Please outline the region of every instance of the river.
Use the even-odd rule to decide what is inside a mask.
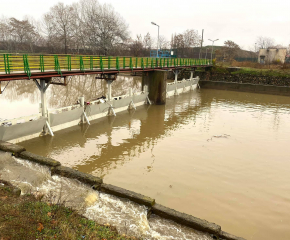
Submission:
[[[142,106],[135,111],[119,113],[116,117],[109,117],[93,121],[90,126],[78,126],[56,132],[54,137],[48,136],[34,139],[21,143],[28,151],[53,158],[65,165],[103,178],[105,182],[150,196],[163,205],[221,225],[223,230],[244,238],[258,240],[289,239],[290,233],[289,225],[290,221],[290,180],[289,176],[290,160],[290,153],[288,149],[290,137],[290,98],[288,97],[239,92],[202,89],[168,98],[165,106],[158,105]],[[30,81],[24,83],[13,83],[0,98],[1,110],[0,118],[4,119],[38,113],[39,95],[36,88]],[[68,87],[52,86],[49,91],[50,100],[48,102],[50,108],[66,106],[73,103],[83,94],[88,100],[105,93],[105,83],[88,80],[84,84],[80,78],[70,82]],[[130,86],[137,91],[140,87],[140,77],[121,76],[113,85],[113,95],[123,95]]]

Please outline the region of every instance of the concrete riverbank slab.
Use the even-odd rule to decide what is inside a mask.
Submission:
[[[217,236],[219,235],[221,231],[221,227],[220,226],[213,223],[208,222],[205,220],[197,218],[187,214],[183,213],[177,211],[166,207],[159,204],[155,204],[151,209],[152,213],[161,217],[172,220],[176,222],[201,231],[211,233]]]
[[[246,239],[232,235],[223,231],[221,231],[220,235],[219,235],[221,239],[228,240],[246,240]]]
[[[60,162],[57,161],[53,159],[37,155],[27,151],[23,151],[25,152],[21,152],[19,155],[20,158],[28,160],[33,162],[38,163],[42,165],[45,165],[49,167],[56,167],[61,165]]]
[[[59,166],[51,169],[51,171],[52,175],[59,175],[63,177],[76,179],[83,183],[90,185],[95,188],[97,188],[101,185],[103,181],[102,179],[89,174],[83,173],[73,169],[67,167]]]
[[[108,184],[102,184],[101,187],[101,191],[106,193],[120,197],[129,199],[130,200],[137,203],[142,204],[149,207],[153,206],[155,202],[155,200],[151,198],[125,189]]]
[[[8,152],[11,152],[17,154],[26,150],[24,147],[14,144],[2,141],[0,141],[0,150]]]

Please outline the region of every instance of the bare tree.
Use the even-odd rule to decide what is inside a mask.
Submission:
[[[143,45],[145,49],[151,50],[154,40],[152,39],[150,34],[149,32],[144,36],[143,41]]]
[[[200,45],[201,38],[199,37],[201,36],[199,36],[197,31],[193,29],[189,29],[187,30],[183,33],[183,35],[184,47],[187,48],[196,47]]]
[[[127,39],[129,34],[128,30],[128,26],[124,19],[117,13],[111,5],[106,4],[102,5],[96,0],[82,0],[80,3],[84,22],[83,26],[84,30],[84,34],[87,38],[87,44],[93,52],[93,53],[98,52],[102,54],[106,55],[112,52],[115,46],[119,45]]]
[[[267,37],[265,37],[259,36],[256,41],[258,49],[263,49],[272,47],[276,44],[275,43],[274,39]]]
[[[12,36],[15,41],[18,42],[22,43],[30,39],[31,35],[35,34],[34,30],[34,26],[30,24],[27,20],[24,20],[22,21],[15,18],[10,18],[10,27]]]
[[[1,20],[0,18],[0,41],[3,49],[10,51],[12,50],[12,37],[10,28],[9,23],[9,19],[4,17],[3,16]]]
[[[180,34],[176,35],[176,33],[173,37],[171,44],[171,48],[174,48],[179,49],[184,48],[185,44],[184,43],[184,39],[183,34]]]
[[[72,7],[72,11],[71,12],[72,16],[71,27],[72,38],[71,39],[71,48],[72,52],[79,54],[81,48],[83,52],[86,52],[87,45],[86,44],[86,40],[88,31],[86,31],[85,22],[84,11],[82,11],[82,7],[81,3],[73,3],[71,7]]]
[[[139,57],[142,53],[143,47],[142,38],[141,34],[136,36],[138,37],[134,40],[131,39],[129,42],[130,46],[131,54],[132,52],[133,56]]]
[[[224,42],[224,55],[230,60],[231,60],[235,57],[237,53],[240,48],[239,45],[234,42],[230,40],[228,40]]]
[[[58,3],[57,5],[53,6],[47,14],[45,14],[44,19],[49,39],[52,40],[52,38],[58,42],[62,42],[63,47],[64,49],[64,53],[67,54],[70,41],[72,37],[72,17],[73,15],[71,13],[73,10],[72,6],[68,6],[63,4],[64,3]]]
[[[104,4],[100,9],[99,34],[98,33],[99,47],[101,51],[102,49],[103,54],[107,55],[114,45],[119,43],[127,39],[129,34],[128,33],[128,26],[125,21],[114,9],[111,5]]]
[[[166,38],[166,37],[162,35],[160,36],[159,37],[159,45],[158,43],[159,49],[168,49],[170,47],[170,43]]]
[[[40,51],[46,51],[55,53],[59,52],[83,53],[87,52],[91,54],[102,54],[106,55],[124,51],[131,51],[126,43],[129,36],[128,26],[124,19],[117,13],[111,5],[101,4],[96,0],[81,0],[70,5],[59,3],[52,7],[43,17],[41,25],[33,19],[28,17],[23,20],[12,18],[11,19],[5,18],[0,19],[0,48],[11,51],[20,47],[26,51],[33,52],[37,45]],[[146,41],[146,48],[151,48],[152,40],[148,34]]]
[[[85,45],[90,49],[93,54],[97,54],[99,47],[99,24],[98,24],[101,17],[99,11],[101,7],[101,6],[97,0],[81,0],[80,3],[80,9],[83,21],[84,22],[83,27],[83,33],[86,39],[85,41]]]

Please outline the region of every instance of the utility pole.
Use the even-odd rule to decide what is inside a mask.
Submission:
[[[150,23],[157,26],[158,26],[158,33],[157,46],[157,59],[159,56],[158,52],[159,42],[159,28],[160,26],[153,22]]]
[[[206,58],[207,60],[207,54],[208,48],[206,48],[205,60]]]
[[[202,35],[201,46],[199,56],[199,60],[201,58],[201,54],[203,43],[203,37],[204,29],[202,29]]]

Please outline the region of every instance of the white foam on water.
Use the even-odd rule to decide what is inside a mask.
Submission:
[[[142,237],[146,236],[148,231],[150,231],[150,227],[147,218],[147,207],[137,204],[129,200],[121,199],[111,195],[103,193],[99,193],[99,198],[93,206],[88,207],[84,215],[89,218],[94,220],[99,223],[104,224],[109,224],[115,226],[120,233],[132,236]]]
[[[193,229],[174,222],[170,220],[162,218],[158,216],[153,214],[150,218],[149,220],[149,224],[152,230],[160,234],[162,240],[168,240],[172,239],[177,240],[181,240],[185,239],[190,240],[211,240],[213,239],[211,235],[210,234],[206,234]]]
[[[12,157],[10,153],[5,153],[1,152],[0,155],[1,160],[0,163],[0,175],[1,179],[8,181],[19,187],[22,191],[22,195],[23,194],[31,193],[31,191],[39,186],[41,186],[43,182],[45,182],[50,178],[50,171],[48,167],[40,166],[39,164],[33,163],[13,157]]]
[[[211,236],[180,225],[171,221],[153,215],[148,222],[147,216],[148,208],[126,199],[122,199],[105,193],[101,193],[78,181],[79,180],[70,179],[56,175],[52,176],[49,168],[35,163],[13,157],[9,154],[0,152],[1,161],[0,164],[0,175],[1,179],[9,181],[20,188],[23,194],[31,193],[37,196],[43,196],[42,200],[54,204],[63,204],[76,210],[81,214],[90,219],[95,221],[100,224],[108,224],[116,227],[119,233],[150,240],[168,240],[172,239],[179,240],[183,239],[194,240],[207,240],[212,239]]]

